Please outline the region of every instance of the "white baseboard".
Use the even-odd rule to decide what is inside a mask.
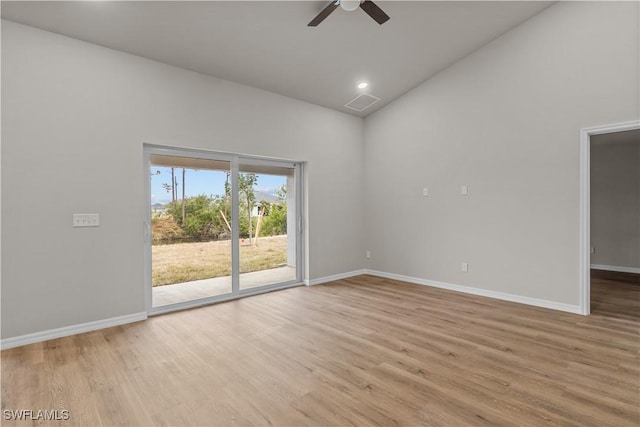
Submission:
[[[397,274],[365,269],[353,271],[304,281],[304,285],[311,286],[366,274],[421,285],[434,287],[503,300],[578,314],[582,314],[580,307],[576,305],[572,305],[534,298],[460,285],[441,282]],[[43,341],[87,332],[148,319],[147,312],[141,312],[132,314],[43,331],[0,340],[0,349],[7,349]],[[597,265],[590,265],[594,269],[634,273],[640,273],[640,269],[633,268]]]
[[[625,267],[605,265],[595,264],[591,264],[589,268],[597,270],[602,270],[616,272],[631,273],[636,274],[640,274],[640,268],[632,267]]]
[[[540,299],[516,295],[466,286],[447,283],[384,272],[372,270],[366,270],[366,274],[391,279],[422,285],[456,291],[460,292],[519,303],[533,306],[547,308],[577,314],[583,314],[579,305],[573,305]]]
[[[48,340],[68,336],[92,331],[134,322],[147,319],[147,312],[141,312],[132,314],[106,319],[68,326],[39,332],[13,337],[0,340],[0,348],[2,350]]]
[[[362,270],[357,270],[349,272],[328,276],[323,277],[315,279],[307,280],[304,281],[304,284],[308,286],[312,286],[320,284],[334,281],[348,278],[360,275],[367,274],[367,270],[361,269]]]

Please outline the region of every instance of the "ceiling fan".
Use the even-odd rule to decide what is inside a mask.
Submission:
[[[380,25],[381,25],[391,18],[371,0],[333,0],[307,25],[314,27],[320,24],[325,19],[339,6],[344,10],[349,11],[353,11],[359,7],[363,10]]]

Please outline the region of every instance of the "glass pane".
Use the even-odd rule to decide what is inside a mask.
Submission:
[[[154,307],[231,293],[232,289],[231,270],[231,223],[230,162],[185,157],[153,155],[151,159],[152,251],[152,301]]]
[[[292,281],[296,279],[296,239],[295,220],[296,216],[294,168],[264,165],[241,165],[239,171],[239,183],[240,273],[239,282],[241,290]]]

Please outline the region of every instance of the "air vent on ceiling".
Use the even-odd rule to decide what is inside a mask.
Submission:
[[[346,107],[360,112],[366,109],[380,100],[380,98],[367,93],[362,93],[357,96],[344,105]]]

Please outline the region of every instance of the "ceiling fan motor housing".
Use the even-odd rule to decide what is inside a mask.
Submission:
[[[359,0],[340,0],[340,4],[341,8],[347,11],[352,11],[357,9],[360,5],[361,1]]]

